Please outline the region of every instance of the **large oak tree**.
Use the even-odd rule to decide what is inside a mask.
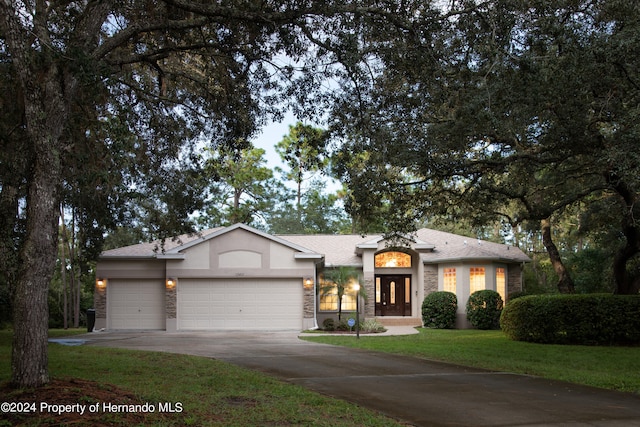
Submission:
[[[639,57],[631,52],[640,48],[640,7],[634,2],[619,0],[569,0],[556,2],[513,0],[509,1],[453,1],[451,18],[442,24],[437,40],[426,39],[414,49],[393,49],[380,61],[379,72],[359,87],[361,104],[344,103],[335,116],[334,131],[349,142],[344,146],[342,175],[353,190],[351,208],[358,213],[372,213],[371,206],[389,205],[399,224],[428,215],[464,215],[480,223],[502,219],[513,226],[532,220],[541,223],[544,242],[560,279],[557,288],[566,293],[574,289],[552,237],[552,219],[567,207],[608,199],[606,224],[618,222],[621,237],[613,268],[618,293],[637,293],[638,272],[634,262],[640,252],[639,198],[638,101],[640,94]],[[363,167],[351,167],[363,156],[369,160]]]
[[[429,21],[435,16],[423,2],[239,0],[204,2],[185,0],[139,0],[29,1],[1,0],[0,5],[0,51],[3,85],[12,89],[2,94],[2,106],[12,104],[10,113],[2,118],[2,169],[16,174],[2,173],[2,229],[0,233],[3,279],[13,281],[14,336],[12,358],[12,381],[23,388],[47,383],[47,291],[55,263],[60,201],[64,196],[82,207],[83,217],[98,230],[121,224],[143,211],[151,234],[162,237],[189,227],[188,213],[200,208],[196,158],[198,142],[233,145],[236,140],[248,140],[269,115],[278,118],[285,100],[300,118],[325,111],[331,98],[322,82],[330,78],[340,86],[357,80],[363,55],[374,56],[376,52],[364,50],[360,34],[383,34],[400,39],[416,21]]]

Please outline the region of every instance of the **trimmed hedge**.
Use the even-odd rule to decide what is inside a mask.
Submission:
[[[484,330],[495,329],[499,329],[500,325],[500,318],[503,307],[503,300],[498,292],[491,290],[479,290],[470,295],[466,307],[466,313],[467,319],[475,328]]]
[[[429,294],[424,298],[422,306],[422,318],[424,327],[440,329],[450,329],[455,327],[457,307],[457,298],[455,294],[447,291],[437,291]]]
[[[640,344],[640,295],[627,296],[604,294],[589,294],[585,295],[533,295],[519,298],[508,303],[502,313],[500,321],[501,328],[509,338],[513,340],[539,343],[593,345],[629,345]]]

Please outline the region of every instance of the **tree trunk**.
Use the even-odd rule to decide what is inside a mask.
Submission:
[[[19,197],[19,185],[12,185],[12,183],[3,182],[0,191],[0,286],[6,286],[8,295],[12,300],[15,290],[15,285],[17,273],[17,263],[15,247],[15,231],[16,219],[18,215]],[[3,313],[2,319],[8,320],[11,313]]]
[[[64,93],[72,94],[70,86],[61,87],[62,77],[58,66],[51,65],[44,76],[26,72],[22,85],[25,90],[25,113],[28,141],[33,148],[33,157],[28,182],[26,209],[26,233],[18,259],[19,266],[13,303],[14,334],[12,352],[12,383],[19,388],[32,388],[42,386],[48,382],[48,291],[53,274],[58,251],[59,189],[61,178],[61,155],[65,148],[61,144],[61,136],[65,126],[68,109],[64,101]]]
[[[558,282],[557,287],[560,293],[574,293],[575,289],[573,281],[569,273],[563,263],[558,250],[552,238],[550,217],[545,219],[541,220],[541,224],[543,243],[546,249],[553,267],[558,277]]]
[[[613,273],[616,287],[614,292],[615,294],[626,295],[637,294],[638,290],[633,275],[630,275],[627,269],[627,262],[638,253],[638,249],[629,240],[628,236],[625,246],[618,251],[615,255],[613,263]]]
[[[64,242],[61,242],[60,249],[61,247],[60,262],[60,268],[62,286],[63,300],[63,327],[65,330],[68,329],[68,305],[67,292],[66,269],[66,260],[65,247]],[[62,231],[64,234],[64,225]]]
[[[613,263],[613,272],[616,288],[614,293],[624,295],[636,294],[638,291],[638,278],[629,273],[627,266],[630,260],[640,253],[640,229],[637,224],[635,218],[638,213],[637,208],[634,212],[637,203],[637,196],[635,190],[628,186],[627,183],[613,174],[607,175],[608,181],[621,198],[624,206],[624,212],[621,226],[622,232],[625,237],[625,246],[620,249],[615,255]]]
[[[74,297],[73,301],[74,307],[74,328],[79,328],[80,322],[80,316],[81,282],[77,274],[76,267],[77,263],[76,244],[76,237],[75,233],[76,229],[75,213],[75,209],[72,209],[72,213],[71,234],[68,240],[68,247],[71,270],[71,279],[70,284],[74,292]],[[62,218],[63,222],[64,218]]]
[[[54,268],[57,251],[58,231],[58,206],[59,160],[53,152],[36,160],[28,193],[26,237],[19,258],[19,271],[13,303],[14,321],[14,332],[12,354],[12,383],[22,388],[40,387],[49,381],[48,370],[48,291]],[[43,128],[41,139],[47,139],[47,132]]]

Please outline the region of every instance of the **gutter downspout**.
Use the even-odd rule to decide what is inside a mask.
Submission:
[[[312,330],[316,330],[319,329],[319,328],[317,320],[317,308],[318,310],[317,301],[317,296],[318,292],[317,291],[318,281],[317,266],[321,263],[314,263],[314,278],[313,301],[313,319],[314,325],[312,329]]]

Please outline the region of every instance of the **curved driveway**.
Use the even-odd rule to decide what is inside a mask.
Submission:
[[[188,354],[213,358],[251,369],[258,370],[318,392],[356,403],[417,426],[640,426],[640,395],[608,391],[528,376],[482,370],[413,358],[301,341],[295,332],[99,332],[81,336],[88,340],[87,345],[136,349]]]

